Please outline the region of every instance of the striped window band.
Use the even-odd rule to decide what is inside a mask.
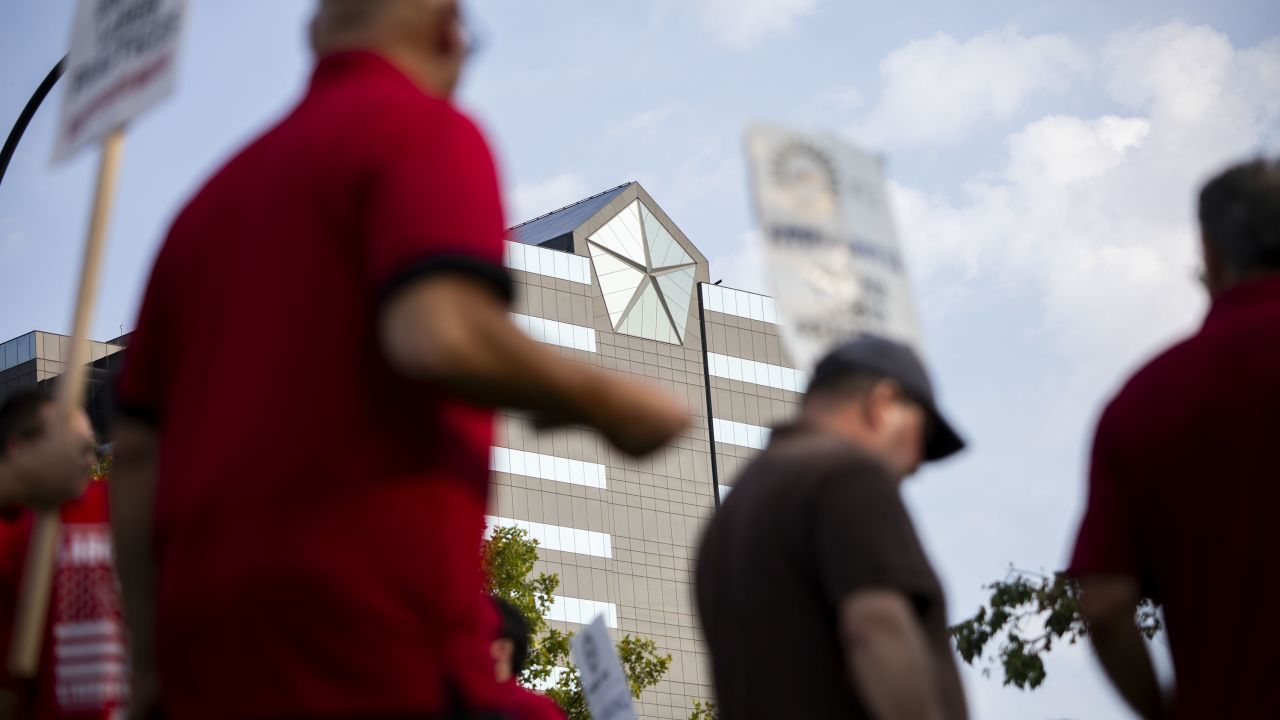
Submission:
[[[495,516],[486,516],[486,537],[490,536],[494,528],[509,527],[522,529],[543,548],[560,552],[568,552],[605,558],[612,558],[612,547],[611,538],[609,534],[556,525],[547,524]]]
[[[716,418],[712,418],[715,441],[756,449],[763,449],[767,444],[772,431],[768,428]]]
[[[524,332],[536,341],[558,346],[572,348],[588,352],[597,352],[595,329],[516,313],[511,313],[512,321]]]
[[[777,323],[776,303],[772,297],[721,286],[701,284],[705,309],[726,314],[772,323]]]
[[[589,624],[598,616],[603,615],[605,620],[605,625],[610,628],[618,628],[617,607],[614,603],[603,602],[557,595],[552,595],[552,605],[546,616],[547,619],[570,623]]]
[[[796,392],[803,392],[807,386],[808,379],[806,374],[795,369],[713,353],[707,353],[708,372],[713,376],[741,381]]]
[[[605,465],[502,447],[492,447],[491,452],[491,471],[533,477],[601,489],[607,489],[607,474]]]
[[[591,275],[589,261],[586,257],[517,242],[507,241],[504,261],[506,266],[510,268],[587,285],[591,285]]]

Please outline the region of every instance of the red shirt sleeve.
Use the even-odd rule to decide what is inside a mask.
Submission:
[[[163,349],[167,323],[167,316],[172,300],[167,294],[164,269],[166,253],[163,247],[152,269],[134,332],[130,335],[122,367],[115,383],[115,408],[122,414],[152,425],[158,425],[161,421],[168,368],[173,364],[173,358],[164,358]]]
[[[1073,576],[1111,574],[1130,576],[1140,580],[1140,571],[1136,536],[1137,506],[1133,491],[1134,470],[1126,460],[1126,448],[1133,447],[1126,443],[1124,417],[1118,400],[1109,406],[1099,423],[1092,452],[1087,506],[1078,534],[1069,572]]]
[[[430,100],[421,114],[408,112],[387,130],[396,136],[382,141],[367,198],[363,247],[369,280],[383,298],[424,275],[442,271],[467,273],[489,283],[505,300],[511,297],[511,282],[503,264],[505,230],[495,166],[486,142],[474,124],[447,105]]]

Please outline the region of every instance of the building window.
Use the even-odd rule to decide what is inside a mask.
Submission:
[[[713,353],[707,353],[708,372],[713,376],[767,386],[794,392],[803,392],[808,382],[807,375],[799,370]]]
[[[533,477],[601,489],[607,489],[606,465],[501,447],[492,447],[491,452],[491,469],[496,472]]]
[[[510,268],[587,285],[591,284],[589,261],[585,257],[531,245],[508,241],[506,244],[505,265]]]
[[[612,547],[611,538],[609,534],[556,525],[492,516],[486,516],[487,525],[486,536],[487,538],[495,527],[512,527],[525,530],[531,539],[536,540],[541,548],[561,552],[568,552],[605,558],[612,558]]]
[[[587,352],[597,352],[596,336],[595,329],[516,313],[512,313],[511,318],[519,328],[536,341],[581,350]]]
[[[756,449],[765,449],[772,431],[768,428],[716,418],[712,418],[713,428],[716,442],[725,443]]]
[[[598,616],[603,615],[606,627],[617,628],[617,606],[613,603],[603,602],[557,595],[552,595],[552,606],[546,615],[547,619],[570,623],[589,624]]]
[[[777,323],[776,303],[773,298],[726,287],[703,284],[702,289],[705,309],[725,314],[771,323]]]

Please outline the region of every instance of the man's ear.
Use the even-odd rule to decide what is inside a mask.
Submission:
[[[1220,257],[1207,233],[1202,228],[1201,235],[1202,256],[1204,265],[1203,276],[1203,281],[1211,296],[1215,296],[1226,287],[1230,279]]]
[[[891,405],[895,400],[897,391],[894,382],[887,380],[879,380],[868,389],[863,406],[864,419],[869,427],[874,430],[880,428]]]

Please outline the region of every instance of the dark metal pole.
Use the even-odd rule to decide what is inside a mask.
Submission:
[[[0,151],[0,183],[2,183],[8,166],[25,131],[35,113],[65,70],[66,56],[64,56],[50,71],[31,97],[19,116]]]

